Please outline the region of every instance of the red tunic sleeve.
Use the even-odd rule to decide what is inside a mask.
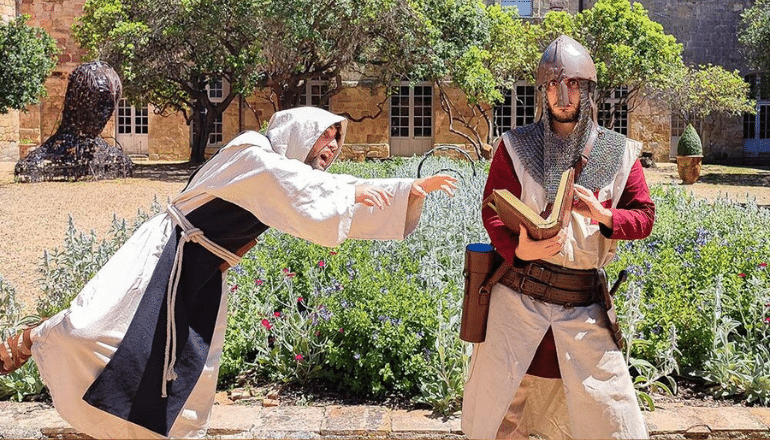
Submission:
[[[613,230],[602,226],[602,234],[611,239],[632,240],[645,238],[651,233],[655,215],[655,205],[651,198],[640,161],[636,160],[629,174],[625,188],[615,209],[611,209],[613,217]]]
[[[484,192],[484,200],[490,195],[493,189],[506,189],[517,197],[521,196],[522,187],[519,180],[515,173],[512,161],[502,141],[500,142],[492,161]],[[487,231],[493,245],[497,251],[506,261],[513,263],[516,247],[518,243],[518,236],[514,235],[504,224],[493,208],[485,207],[482,211],[483,224]]]

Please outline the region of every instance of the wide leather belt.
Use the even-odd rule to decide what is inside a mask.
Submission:
[[[529,264],[522,268],[512,267],[502,276],[499,282],[513,290],[532,297],[538,300],[567,307],[577,307],[588,306],[601,300],[600,291],[600,278],[597,270],[572,270],[537,261]]]

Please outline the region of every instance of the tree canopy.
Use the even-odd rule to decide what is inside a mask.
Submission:
[[[655,84],[665,78],[673,68],[681,64],[682,45],[672,36],[664,33],[662,25],[650,19],[647,12],[641,3],[637,2],[632,5],[628,0],[599,0],[594,6],[575,16],[576,38],[585,44],[592,56],[597,69],[598,82],[597,89],[597,102],[600,107],[612,97],[619,97],[616,106],[627,106],[629,112],[641,101],[636,99],[644,88]],[[622,86],[627,92],[619,95],[614,92]]]
[[[744,46],[744,52],[749,65],[754,69],[759,70],[770,70],[770,53],[767,49],[770,45],[770,0],[756,0],[753,6],[743,11],[741,24],[738,36],[740,41]]]
[[[299,105],[302,87],[307,80],[314,79],[330,81],[329,91],[322,97],[322,103],[342,89],[342,77],[366,65],[386,82],[397,71],[407,69],[411,46],[406,38],[399,38],[399,30],[411,27],[408,22],[413,19],[407,0],[349,0],[341,1],[284,0],[88,0],[75,33],[78,40],[91,54],[113,65],[123,78],[126,96],[133,102],[149,103],[161,111],[181,111],[194,126],[191,161],[201,162],[213,122],[238,95],[248,96],[257,88],[268,88],[275,110]],[[205,85],[221,79],[230,84],[221,101],[211,102]]]
[[[748,97],[750,86],[740,75],[737,71],[730,72],[719,66],[710,65],[700,66],[696,68],[682,65],[672,69],[669,73],[657,86],[656,93],[668,107],[674,113],[686,123],[691,125],[713,113],[719,113],[732,116],[755,112],[755,102]]]
[[[42,29],[28,26],[26,23],[29,17],[22,15],[6,23],[0,23],[0,114],[5,113],[12,109],[21,110],[25,109],[28,105],[38,103],[39,97],[45,95],[45,80],[51,73],[56,65],[56,55],[59,51],[53,38]]]
[[[450,125],[450,131],[463,137],[479,151],[480,144],[492,142],[492,108],[502,100],[501,90],[511,89],[516,81],[523,80],[533,83],[538,64],[544,50],[558,35],[567,34],[582,43],[592,55],[598,73],[597,102],[600,108],[612,98],[618,98],[614,105],[619,107],[624,106],[630,111],[641,100],[636,99],[645,87],[652,86],[667,77],[668,72],[681,64],[681,46],[674,37],[664,33],[661,25],[649,19],[647,12],[639,2],[632,5],[628,0],[599,0],[593,7],[575,15],[564,12],[548,12],[541,21],[525,21],[520,19],[514,9],[492,6],[485,8],[473,0],[426,0],[424,4],[429,8],[438,4],[455,6],[431,11],[430,17],[441,17],[429,22],[433,27],[431,47],[439,48],[433,52],[436,68],[429,73],[439,86],[442,109],[449,114],[450,124],[458,123],[465,131]],[[441,87],[442,81],[451,80],[465,95],[469,111],[460,110],[461,103],[449,96]],[[487,127],[487,137],[482,140],[479,129],[482,120]],[[463,15],[462,20],[454,19],[450,11]],[[624,87],[625,93],[615,93],[619,87]]]

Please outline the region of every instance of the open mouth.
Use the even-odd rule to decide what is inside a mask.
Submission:
[[[324,164],[328,163],[328,162],[332,155],[331,152],[325,151],[321,153],[319,157],[324,163]]]

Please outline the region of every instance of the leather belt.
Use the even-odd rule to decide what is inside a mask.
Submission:
[[[538,261],[528,264],[522,268],[512,267],[502,276],[499,282],[513,290],[532,297],[538,300],[567,307],[578,307],[587,306],[601,301],[600,292],[600,278],[597,270],[572,270]]]

